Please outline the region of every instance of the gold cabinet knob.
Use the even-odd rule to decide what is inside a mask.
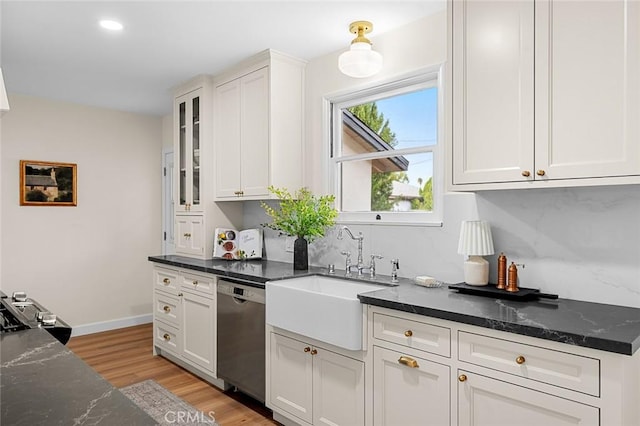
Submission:
[[[192,282],[194,286],[197,286],[199,284],[197,280],[195,280]]]
[[[178,293],[178,297],[182,297],[183,295],[183,293]]]
[[[310,352],[311,348],[307,346],[307,348],[306,346],[303,350],[305,353]]]
[[[521,171],[523,172],[521,173],[523,177],[529,177],[530,175],[530,171],[527,170],[523,170],[525,171]]]
[[[312,354],[310,355],[315,355],[319,352],[315,349],[312,349],[310,353]]]
[[[170,284],[170,279],[168,278],[164,278],[163,281],[164,284],[166,285]]]
[[[164,340],[166,341],[170,341],[170,335],[167,333],[166,332],[163,336]]]
[[[516,363],[520,365],[524,364],[526,360],[524,356],[518,356],[516,359]]]
[[[182,235],[186,238],[190,238],[191,236],[191,234],[189,233],[185,233]]]
[[[413,335],[412,330],[408,330],[404,332],[404,336],[407,337],[411,337]]]
[[[460,376],[459,374],[458,380],[461,382],[465,382],[467,380],[467,376],[463,374],[461,374]]]
[[[169,313],[171,311],[170,307],[165,305],[163,309],[165,311],[163,312]]]
[[[545,171],[541,169],[542,170],[537,170],[536,174],[539,176],[543,176],[547,173]]]
[[[398,360],[399,363],[409,367],[412,368],[419,368],[419,366],[416,360],[410,357],[406,356],[401,356]]]

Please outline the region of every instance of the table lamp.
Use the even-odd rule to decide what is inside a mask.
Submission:
[[[461,225],[458,253],[468,256],[467,260],[464,263],[464,279],[466,284],[480,286],[487,285],[489,277],[489,262],[481,256],[494,254],[494,250],[491,231],[488,222],[482,221],[463,221]]]

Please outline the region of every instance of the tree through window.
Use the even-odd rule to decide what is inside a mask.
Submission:
[[[333,103],[332,158],[338,207],[344,217],[376,219],[396,221],[428,220],[427,216],[432,216],[437,203],[434,193],[434,167],[438,146],[439,95],[437,73],[427,78],[399,87],[395,85],[389,90],[379,89]],[[402,218],[402,211],[413,215],[410,219]]]

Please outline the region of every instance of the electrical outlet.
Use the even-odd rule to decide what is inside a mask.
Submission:
[[[285,251],[288,252],[293,253],[294,249],[294,244],[295,238],[290,236],[287,236],[285,242]]]

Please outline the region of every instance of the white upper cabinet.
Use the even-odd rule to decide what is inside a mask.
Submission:
[[[210,101],[211,96],[206,93],[206,78],[194,82],[195,86],[189,92],[176,96],[174,107],[174,149],[177,154],[178,167],[176,177],[176,186],[178,199],[175,205],[176,212],[196,212],[201,211],[202,203],[201,199],[204,174],[201,174],[200,164],[206,164],[206,156],[211,154],[207,152],[206,142],[208,122],[199,120],[211,110],[206,108]]]
[[[451,163],[453,167],[451,189],[458,190],[640,183],[640,30],[640,3],[629,0],[581,2],[534,0],[513,2],[470,0],[449,2],[452,111]]]
[[[216,200],[245,200],[270,198],[269,185],[295,190],[302,186],[302,164],[304,63],[296,59],[268,49],[227,72],[215,78],[214,103],[214,139],[216,158],[216,175],[215,194]]]

